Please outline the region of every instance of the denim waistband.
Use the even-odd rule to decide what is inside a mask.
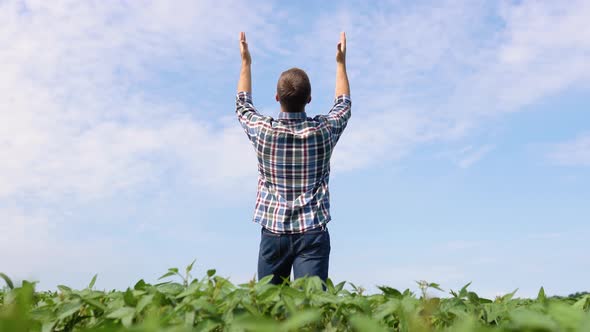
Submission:
[[[261,232],[268,234],[277,235],[299,235],[313,233],[319,233],[327,231],[328,229],[326,224],[321,224],[320,226],[307,230],[303,232],[292,232],[276,233],[271,231],[264,227],[263,226]]]

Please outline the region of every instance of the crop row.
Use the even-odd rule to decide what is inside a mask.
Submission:
[[[17,288],[5,274],[0,275],[7,282],[0,294],[0,331],[180,331],[493,331],[590,331],[590,294],[581,294],[565,298],[546,297],[542,287],[536,299],[517,299],[513,293],[491,299],[482,298],[468,289],[469,284],[457,291],[450,291],[448,298],[427,297],[427,288],[440,288],[437,284],[420,282],[421,295],[407,290],[401,292],[392,287],[380,286],[381,294],[364,295],[362,288],[349,284],[351,289],[345,289],[346,282],[335,284],[329,279],[324,292],[321,280],[316,277],[298,279],[282,285],[269,284],[270,278],[237,285],[209,270],[203,278],[191,278],[192,262],[181,274],[177,268],[172,268],[159,279],[177,276],[182,282],[168,281],[152,285],[142,280],[124,291],[100,291],[94,289],[95,277],[85,289],[75,290],[61,284],[56,291],[35,292],[35,283],[24,281]]]

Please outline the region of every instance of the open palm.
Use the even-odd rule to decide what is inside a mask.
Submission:
[[[336,62],[343,63],[345,62],[346,54],[346,37],[345,32],[341,32],[340,36],[340,40],[337,46]]]
[[[246,64],[251,64],[251,58],[250,54],[246,40],[245,32],[241,32],[240,35],[240,50],[241,54],[242,62]]]

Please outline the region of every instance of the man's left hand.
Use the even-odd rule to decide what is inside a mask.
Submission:
[[[246,65],[250,65],[251,63],[251,58],[250,54],[246,40],[245,32],[241,32],[240,35],[240,49],[242,61],[242,64]]]

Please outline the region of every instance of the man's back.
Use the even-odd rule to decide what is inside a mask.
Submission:
[[[318,227],[330,221],[328,184],[330,171],[330,159],[333,150],[351,115],[351,99],[345,95],[339,96],[329,114],[309,118],[305,112],[281,112],[278,119],[262,116],[256,112],[249,94],[242,93],[237,96],[236,108],[239,120],[255,148],[257,154],[259,179],[254,221],[273,232],[282,233],[297,233]]]
[[[328,114],[309,118],[305,112],[305,106],[311,102],[311,85],[307,75],[302,69],[292,68],[282,73],[278,81],[276,99],[281,104],[281,112],[278,119],[259,114],[252,103],[251,58],[243,31],[240,35],[240,49],[242,60],[236,100],[236,112],[240,123],[257,152],[259,176],[254,221],[262,225],[258,265],[258,279],[272,274],[271,282],[277,285],[288,279],[293,268],[294,277],[317,276],[325,282],[328,277],[330,250],[330,236],[326,225],[330,220],[330,200],[328,186],[332,152],[351,115],[350,89],[345,65],[346,37],[342,32],[336,54],[336,97],[334,105]]]

